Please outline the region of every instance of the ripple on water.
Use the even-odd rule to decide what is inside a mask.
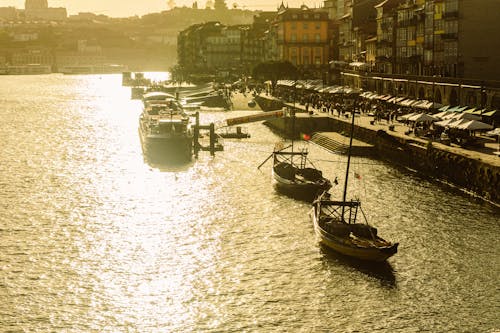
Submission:
[[[362,199],[363,208],[383,237],[400,242],[399,252],[384,265],[367,265],[340,257],[317,243],[308,214],[309,204],[278,195],[272,188],[269,162],[257,171],[257,166],[267,157],[278,138],[260,123],[247,125],[252,137],[246,140],[226,140],[225,150],[212,158],[206,154],[186,165],[150,164],[143,158],[136,128],[141,104],[129,99],[129,89],[121,87],[120,76],[53,76],[0,78],[0,99],[3,109],[0,115],[0,210],[0,331],[137,332],[238,332],[245,331],[268,332],[312,331],[317,332],[453,332],[492,331],[500,327],[496,312],[499,302],[497,290],[498,264],[498,210],[377,160],[353,158],[353,170],[362,175],[361,180],[351,178],[349,193]],[[343,184],[345,157],[330,154],[312,145],[310,155],[327,176]],[[249,113],[236,111],[229,113],[206,113],[204,121]],[[340,196],[340,186],[332,191]]]

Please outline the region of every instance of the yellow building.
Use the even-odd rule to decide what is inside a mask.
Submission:
[[[276,41],[276,53],[278,60],[285,61],[289,61],[296,66],[303,69],[318,69],[323,66],[327,66],[330,59],[332,38],[329,19],[327,11],[316,9],[310,9],[304,5],[300,8],[286,8],[282,5],[279,10],[275,21]]]

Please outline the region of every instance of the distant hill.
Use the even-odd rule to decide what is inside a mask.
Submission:
[[[224,10],[203,9],[199,9],[184,7],[179,7],[168,11],[164,11],[160,13],[148,14],[141,17],[141,24],[161,27],[166,28],[173,28],[179,31],[181,31],[194,24],[212,21],[218,21],[226,25],[252,24],[253,18],[258,12],[249,10],[231,9]]]

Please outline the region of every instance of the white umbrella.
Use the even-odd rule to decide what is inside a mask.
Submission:
[[[492,129],[493,127],[494,126],[475,120],[471,120],[467,122],[459,125],[458,124],[457,128],[471,131],[488,130]]]
[[[455,119],[448,119],[446,120],[434,123],[436,125],[444,127],[449,126],[447,127],[454,128],[458,128],[458,126],[464,123],[468,122],[468,120],[462,119],[457,120]]]
[[[496,153],[499,157],[500,155],[500,128],[497,128],[491,131],[486,132],[486,134],[490,135],[494,135],[498,136],[497,141],[498,139],[497,153]]]
[[[486,134],[491,135],[496,135],[500,136],[500,128],[494,128],[496,129],[486,132]]]
[[[432,121],[430,122],[436,121],[439,119],[431,115],[423,113],[420,114],[417,114],[410,117],[407,119],[410,121],[420,122],[425,121]]]

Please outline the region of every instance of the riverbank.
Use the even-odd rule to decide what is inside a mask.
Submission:
[[[495,147],[494,141],[482,148],[466,149],[456,146],[449,146],[436,142],[405,134],[407,127],[399,123],[373,122],[373,117],[360,115],[355,122],[353,137],[374,146],[378,155],[382,158],[446,182],[470,192],[495,204],[500,206],[500,158],[493,154]],[[327,138],[329,132],[343,133],[349,136],[351,123],[350,118],[334,116],[311,108],[312,114],[305,113],[305,106],[298,104],[285,104],[286,106],[294,108],[298,111],[294,126],[296,133],[320,133]],[[291,120],[284,118],[266,121],[267,125],[290,136],[292,127]],[[325,143],[318,142],[319,145],[325,146]]]
[[[244,93],[233,91],[231,94],[232,110],[247,111],[257,111],[261,110],[261,109],[258,104],[254,102],[254,96],[250,93]]]

